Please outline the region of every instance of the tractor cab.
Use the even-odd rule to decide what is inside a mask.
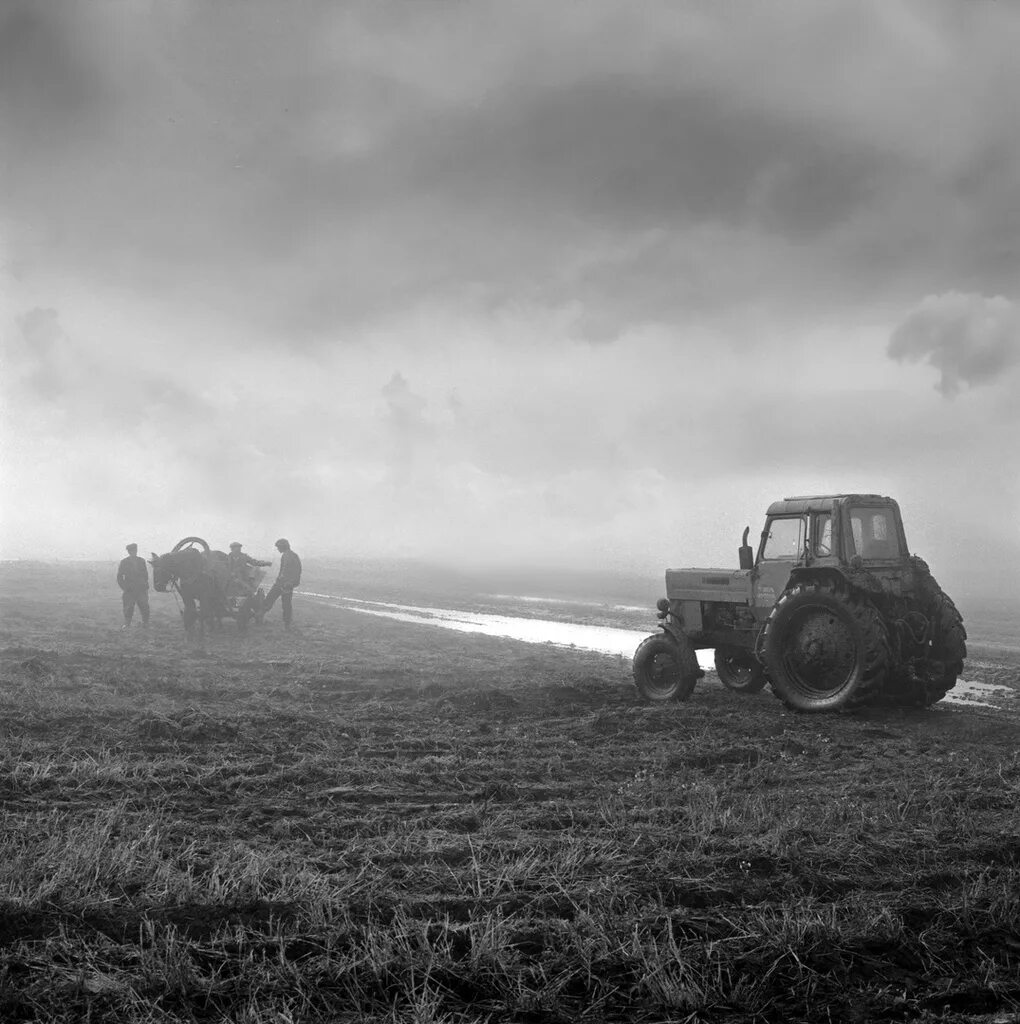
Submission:
[[[809,571],[838,571],[861,567],[866,563],[877,565],[900,562],[909,557],[898,505],[892,498],[872,494],[791,497],[773,503],[768,510],[751,574],[752,604],[756,618],[764,620],[792,579]],[[747,558],[742,547],[741,559]]]

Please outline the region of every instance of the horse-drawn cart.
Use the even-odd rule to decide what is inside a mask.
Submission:
[[[251,620],[261,623],[264,612],[265,593],[261,583],[265,575],[261,568],[245,566],[232,573],[226,552],[212,549],[202,537],[190,536],[181,539],[168,554],[152,556],[153,584],[157,592],[171,590],[179,595],[183,603],[182,615],[187,632],[192,634],[196,621],[201,628],[221,626],[223,618],[236,620],[239,633],[244,633]]]

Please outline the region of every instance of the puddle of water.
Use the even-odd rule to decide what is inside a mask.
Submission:
[[[304,591],[303,596],[349,610],[408,623],[436,626],[457,631],[513,639],[529,643],[543,643],[630,658],[641,641],[654,630],[640,632],[618,628],[561,622],[365,600],[339,595],[322,594]],[[1003,698],[1016,692],[1005,686],[961,679],[941,703],[954,703],[968,706],[999,707],[980,698]],[[697,651],[700,666],[706,670],[714,670],[714,650]]]
[[[1002,699],[1015,693],[1011,688],[1003,685],[960,679],[955,686],[943,699],[941,703],[953,703],[974,706],[990,707],[997,708],[998,704],[992,704],[987,701],[977,699],[981,697],[997,698]]]
[[[374,602],[342,596],[304,592],[304,596],[316,598],[350,610],[410,623],[432,625],[457,631],[509,638],[530,643],[544,643],[630,658],[640,642],[655,630],[637,631],[616,628],[429,607],[410,606],[386,602]],[[702,669],[714,668],[714,653],[710,649],[697,652]]]
[[[639,606],[624,604],[612,604],[604,602],[578,599],[556,598],[525,595],[495,594],[484,595],[495,600],[548,605],[566,605],[595,608],[607,608],[614,611],[625,611],[653,613],[653,609],[648,606]]]

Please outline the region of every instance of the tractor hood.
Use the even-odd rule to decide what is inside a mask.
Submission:
[[[750,570],[699,568],[666,569],[666,597],[672,600],[691,600],[742,603],[750,603],[751,593]]]

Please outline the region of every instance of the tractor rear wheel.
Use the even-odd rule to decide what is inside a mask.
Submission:
[[[952,600],[936,585],[935,607],[932,614],[933,632],[927,655],[914,671],[894,679],[888,690],[888,698],[891,703],[904,707],[927,707],[941,700],[955,685],[962,671],[966,652],[966,632],[961,615]]]
[[[687,700],[693,691],[698,679],[703,674],[699,667],[696,652],[689,642],[681,642],[665,632],[647,637],[638,647],[633,658],[633,675],[636,688],[645,700],[656,703]]]
[[[876,608],[865,598],[827,583],[808,582],[795,585],[780,596],[766,623],[764,638],[765,663],[773,691],[791,709],[810,712],[842,710],[865,703],[880,691],[887,673],[890,656],[887,628]]]
[[[926,705],[932,704],[943,698],[955,685],[963,670],[963,664],[967,654],[966,643],[966,630],[960,613],[949,596],[939,589],[936,616],[935,632],[932,643],[932,679],[927,688]]]
[[[749,650],[730,647],[720,647],[715,650],[715,667],[720,680],[727,689],[740,693],[751,694],[760,692],[765,685],[767,678],[763,667]]]

